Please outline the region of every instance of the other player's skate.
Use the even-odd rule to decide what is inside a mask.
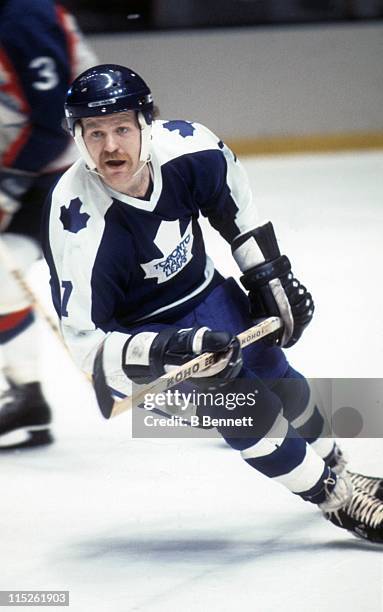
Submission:
[[[347,473],[353,486],[366,492],[382,501],[383,501],[383,479],[378,477],[371,477],[347,470]],[[334,448],[330,454],[325,460],[328,466],[338,475],[344,472],[345,469],[348,462],[344,454],[337,444],[334,444]]]
[[[383,544],[383,505],[381,501],[364,490],[353,485],[349,475],[347,472],[337,477],[337,482],[334,488],[328,495],[326,501],[319,505],[325,517],[335,525],[349,531],[355,536],[377,544]]]
[[[26,448],[49,444],[54,440],[50,431],[51,413],[50,409],[42,393],[40,384],[37,382],[21,385],[10,385],[9,389],[0,396],[0,449],[11,449]]]

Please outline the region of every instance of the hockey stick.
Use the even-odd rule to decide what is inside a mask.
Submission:
[[[97,400],[101,411],[103,415],[107,419],[118,415],[143,403],[147,393],[155,394],[165,391],[175,385],[185,381],[214,364],[217,359],[217,355],[213,353],[205,353],[196,357],[183,365],[162,376],[149,384],[141,386],[133,396],[115,401],[110,393],[110,389],[106,382],[102,366],[102,349],[98,354],[95,361],[94,380],[94,384]],[[278,330],[283,326],[280,317],[270,317],[244,331],[237,336],[243,349],[247,346]]]
[[[136,394],[130,397],[115,401],[112,396],[104,375],[102,364],[102,350],[96,355],[93,378],[93,385],[100,410],[104,417],[108,419],[140,405],[144,400],[147,393],[155,394],[171,388],[175,385],[188,379],[215,363],[217,356],[213,353],[206,353],[199,356],[150,383],[140,387]],[[39,315],[48,325],[62,346],[67,348],[63,341],[58,325],[45,310],[11,255],[0,235],[0,258],[6,269],[14,279]],[[264,337],[275,332],[282,327],[281,319],[277,317],[271,317],[239,334],[238,338],[243,348]],[[89,377],[85,375],[86,380],[90,382]]]

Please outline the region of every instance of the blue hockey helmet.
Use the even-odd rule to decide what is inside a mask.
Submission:
[[[95,164],[86,148],[82,135],[80,118],[99,116],[132,110],[136,111],[138,121],[141,131],[141,146],[140,161],[147,162],[150,158],[150,151],[151,126],[153,119],[153,101],[151,91],[142,78],[130,68],[115,64],[103,64],[92,67],[81,74],[75,79],[67,93],[66,100],[64,105],[66,122],[69,129],[74,138],[79,149],[89,168],[95,170]]]
[[[91,68],[82,73],[75,79],[67,93],[65,104],[65,114],[68,127],[73,135],[75,122],[84,117],[101,116],[112,113],[133,110],[142,112],[148,125],[152,124],[153,106],[152,95],[149,88],[141,77],[130,68],[114,64],[103,64]]]

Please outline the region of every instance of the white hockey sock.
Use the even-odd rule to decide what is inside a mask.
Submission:
[[[291,422],[292,426],[302,434],[300,430],[304,431],[311,420],[318,422],[318,418],[314,415],[316,411],[322,420],[322,431],[315,431],[316,437],[314,441],[310,441],[310,435],[304,436],[307,440],[311,447],[322,459],[327,457],[332,451],[334,447],[335,441],[331,436],[331,428],[328,422],[329,417],[326,413],[325,406],[331,406],[331,385],[327,379],[310,379],[309,383],[310,389],[310,396],[309,401],[303,413],[296,418]]]
[[[1,345],[4,373],[14,384],[25,384],[40,380],[40,361],[39,357],[40,347],[37,322],[33,321],[26,329],[7,342]]]
[[[322,458],[328,457],[328,456],[332,451],[334,447],[335,443],[335,439],[328,437],[319,438],[310,444],[311,448]]]
[[[241,451],[242,458],[250,465],[272,479],[287,487],[290,491],[306,498],[306,494],[317,488],[321,489],[321,484],[326,467],[323,460],[294,430],[284,417],[280,415],[266,436],[251,446]]]

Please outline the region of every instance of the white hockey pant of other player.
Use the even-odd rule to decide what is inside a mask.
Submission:
[[[6,268],[0,257],[0,285],[1,289],[0,298],[0,315],[21,310],[26,308],[31,305],[30,300],[12,275]],[[0,238],[4,243],[12,257],[18,269],[26,273],[31,265],[39,258],[40,252],[39,248],[35,241],[26,237],[10,233],[8,234],[0,234]]]
[[[6,376],[16,384],[25,384],[39,379],[40,367],[37,351],[39,346],[36,325],[32,324],[26,329],[11,340],[0,346],[0,366]],[[7,268],[6,263],[0,259],[0,316],[20,311],[31,306],[31,300],[20,285]],[[39,248],[33,240],[16,234],[0,234],[0,239],[7,249],[14,265],[23,273],[27,273],[28,269],[39,257]]]

